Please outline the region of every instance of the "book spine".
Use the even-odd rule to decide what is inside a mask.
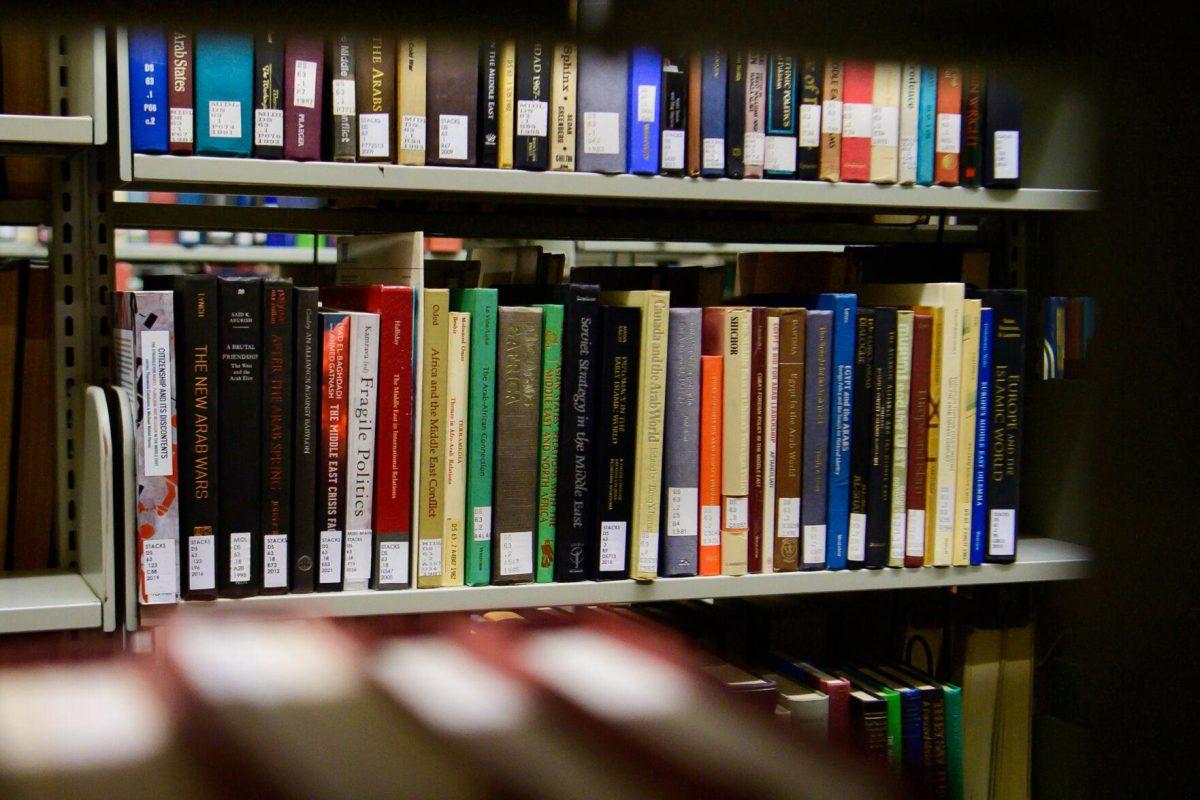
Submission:
[[[913,329],[913,311],[901,310],[897,312],[896,329],[896,355],[894,379],[894,391],[890,520],[890,534],[887,566],[892,567],[903,567],[904,561],[909,445],[909,411],[911,387]]]
[[[702,59],[700,52],[694,52],[689,55],[687,72],[688,76],[686,138],[686,155],[685,174],[691,177],[699,177],[702,169],[702,134],[701,111],[703,95],[703,83],[704,77]]]
[[[597,435],[597,477],[604,484],[598,496],[592,553],[592,573],[595,580],[628,578],[628,533],[632,512],[632,489],[634,477],[635,444],[633,412],[637,405],[641,316],[641,309],[605,306],[602,310],[601,384],[604,388],[598,404]]]
[[[990,308],[982,308],[980,319],[978,374],[977,385],[976,419],[971,497],[970,558],[971,565],[983,564],[985,549],[985,534],[987,510],[987,455],[991,406],[992,348],[994,329],[993,317],[994,311]]]
[[[917,144],[917,163],[916,184],[925,186],[932,185],[934,177],[935,145],[937,126],[937,94],[938,70],[934,65],[922,64],[920,68],[920,77]]]
[[[427,43],[423,37],[400,37],[397,48],[396,84],[398,163],[405,165],[424,165],[426,161],[426,134],[427,130],[426,107]]]
[[[500,131],[500,59],[501,43],[497,40],[491,40],[481,44],[479,52],[478,134],[477,153],[478,164],[482,167],[498,167]]]
[[[359,161],[389,163],[396,158],[396,126],[394,122],[396,111],[396,62],[395,40],[389,35],[372,35],[359,38],[356,45],[356,79],[358,123],[357,157]]]
[[[669,52],[662,60],[661,126],[660,159],[658,171],[662,174],[680,176],[684,174],[686,163],[686,134],[688,91],[688,76],[685,56]]]
[[[500,45],[498,67],[499,106],[498,117],[498,141],[497,166],[502,169],[512,169],[514,165],[514,143],[516,96],[516,45],[514,40],[505,40]]]
[[[219,590],[222,597],[242,597],[258,594],[260,582],[258,565],[262,550],[261,531],[261,393],[263,320],[262,283],[255,279],[222,279],[219,288],[220,333],[219,397],[219,431],[220,473],[223,477],[220,497]]]
[[[456,310],[471,313],[470,370],[467,433],[468,438],[465,521],[470,534],[466,536],[464,582],[469,585],[485,585],[490,582],[491,562],[493,462],[495,447],[495,411],[497,292],[493,289],[466,289],[452,299]]]
[[[725,173],[727,177],[739,179],[744,177],[745,112],[746,90],[746,65],[747,55],[744,51],[736,50],[730,53],[726,102],[725,147]]]
[[[801,567],[805,570],[821,570],[826,568],[827,532],[827,501],[828,459],[830,443],[830,404],[832,336],[832,311],[814,310],[807,313],[805,339],[803,473],[801,510],[802,530]]]
[[[255,35],[254,115],[253,154],[255,158],[282,159],[284,152],[284,48],[282,37],[278,33],[268,32]]]
[[[767,336],[764,405],[763,487],[761,564],[760,573],[774,573],[776,490],[777,486],[776,458],[778,446],[778,380],[780,319],[773,310],[768,316],[766,331]]]
[[[262,594],[287,593],[290,543],[292,535],[292,401],[294,306],[293,289],[290,282],[272,280],[264,283],[262,316],[263,326],[261,400],[261,474],[262,496],[261,524],[262,532]]]
[[[981,186],[983,167],[983,142],[984,130],[983,107],[985,91],[985,79],[983,70],[977,66],[967,69],[964,76],[962,117],[963,129],[963,137],[961,157],[961,185],[974,188]]]
[[[419,588],[441,587],[443,577],[445,520],[446,516],[445,500],[447,429],[447,405],[449,353],[449,295],[446,289],[423,289],[424,318],[420,344],[423,350],[421,397],[421,480],[422,492],[418,505],[419,513],[417,523],[418,545],[418,563],[417,584]]]
[[[722,454],[722,529],[721,540],[722,574],[737,575],[746,574],[748,557],[747,534],[749,523],[751,406],[752,376],[752,313],[749,308],[726,309],[724,316],[724,378]]]
[[[995,332],[993,346],[993,356],[987,500],[988,506],[988,534],[985,560],[990,563],[1009,563],[1015,560],[1018,534],[1017,517],[1020,483],[1021,441],[1025,384],[1026,298],[1024,292],[991,292],[988,296],[994,314]]]
[[[973,479],[974,475],[974,452],[977,409],[979,338],[981,304],[978,299],[964,300],[962,319],[962,347],[959,396],[959,403],[952,562],[956,566],[970,566]]]
[[[822,91],[821,139],[819,163],[819,179],[836,183],[840,180],[844,98],[844,61],[836,59],[829,59],[825,61]]]
[[[131,28],[128,39],[129,66],[130,123],[132,150],[139,153],[163,153],[168,151],[169,127],[161,112],[168,104],[167,64],[168,56],[166,34],[159,28]]]
[[[895,399],[895,378],[897,355],[897,311],[893,308],[877,308],[876,313],[872,368],[873,382],[870,466],[868,484],[868,522],[866,536],[866,566],[871,569],[884,567],[888,562],[891,521],[891,501]]]
[[[292,538],[290,549],[290,590],[295,593],[308,593],[314,590],[313,566],[316,549],[316,530],[317,464],[320,432],[322,355],[321,321],[318,310],[318,290],[314,288],[295,288],[293,356],[295,365],[293,412],[293,475]]]
[[[868,501],[872,446],[873,406],[876,376],[873,369],[874,347],[875,309],[859,307],[856,318],[855,355],[853,366],[853,397],[850,466],[850,492],[849,529],[847,549],[847,566],[852,569],[865,566]]]
[[[904,567],[919,567],[924,565],[926,518],[926,492],[930,412],[930,387],[933,325],[933,317],[929,313],[914,311],[909,412],[908,461],[905,495],[905,522]]]
[[[543,317],[541,372],[541,400],[539,418],[538,490],[535,581],[541,583],[552,582],[555,560],[556,499],[558,468],[559,422],[561,398],[563,316],[563,306],[555,304],[540,305]]]
[[[643,46],[633,47],[630,56],[628,103],[628,140],[627,147],[628,161],[627,172],[634,174],[652,175],[658,173],[660,157],[660,98],[662,94],[662,56],[655,50]]]
[[[467,478],[466,472],[467,464],[468,384],[470,369],[470,331],[471,319],[469,313],[451,312],[449,316],[446,417],[446,439],[445,524],[443,538],[442,587],[462,586],[464,582],[464,551]]]
[[[425,163],[430,165],[475,166],[476,125],[478,86],[478,58],[476,45],[457,39],[441,38],[430,41],[427,51],[426,126],[426,139],[428,146]]]
[[[850,182],[865,182],[869,180],[873,122],[874,62],[863,60],[846,60],[844,64],[844,77],[840,180]]]
[[[832,328],[829,467],[827,527],[827,564],[829,569],[843,569],[846,565],[846,550],[849,531],[851,422],[854,393],[854,360],[857,299],[853,294],[828,295],[826,307],[833,311]]]
[[[669,315],[669,293],[665,291],[651,291],[643,295],[640,303],[643,311],[641,336],[636,427],[635,474],[634,478],[630,568],[630,577],[639,580],[653,580],[657,575],[662,479],[662,459]]]
[[[516,97],[514,121],[514,168],[541,171],[549,168],[549,112],[552,78],[547,59],[553,53],[543,42],[518,42],[516,66]]]
[[[347,398],[348,412],[345,521],[344,526],[343,590],[362,590],[368,587],[372,578],[373,534],[373,498],[375,475],[380,324],[379,315],[372,313],[356,313],[351,318],[350,364]]]
[[[817,180],[820,176],[822,90],[824,66],[822,62],[814,57],[806,56],[799,61],[799,78],[798,133],[797,180]]]
[[[578,82],[578,116],[581,134],[577,136],[577,170],[582,171],[615,174],[625,173],[627,167],[626,146],[628,139],[628,82],[629,56],[622,52],[608,52],[595,47],[585,47],[581,49]]]
[[[195,57],[196,69],[196,150],[197,154],[245,157],[251,155],[254,53],[253,37],[248,34],[201,32],[196,35]]]
[[[284,91],[284,158],[301,161],[319,160],[321,156],[321,138],[323,106],[324,55],[322,41],[313,38],[289,36],[285,48]]]
[[[801,502],[802,498],[805,391],[804,383],[806,315],[802,309],[789,309],[781,312],[780,318],[778,372],[778,440],[775,501],[776,515],[776,533],[773,557],[775,571],[796,571],[800,563]]]
[[[918,133],[920,110],[921,66],[912,62],[903,64],[901,75],[900,109],[899,116],[899,141],[898,182],[903,185],[912,185],[916,182],[918,157]]]
[[[962,413],[962,391],[963,313],[962,284],[943,284],[946,290],[943,294],[943,321],[939,443],[936,504],[934,566],[949,566],[952,562],[957,500],[959,424]],[[949,290],[957,285],[957,297]]]
[[[960,156],[962,137],[962,70],[956,66],[939,66],[937,87],[934,180],[939,185],[954,186],[959,184]]]
[[[1005,76],[993,74],[986,78],[983,153],[984,167],[983,184],[991,188],[1019,188],[1021,173],[1020,167],[1021,101],[1018,94]]]
[[[743,155],[744,178],[762,178],[765,160],[765,135],[768,58],[766,54],[760,51],[748,51],[746,63],[744,149]]]
[[[699,466],[699,517],[700,525],[698,574],[703,575],[719,575],[721,571],[721,453],[723,358],[719,355],[702,355],[701,360],[700,447]]]
[[[902,65],[898,62],[878,61],[875,65],[872,101],[872,126],[870,160],[870,178],[872,182],[884,184],[896,183],[898,179],[899,160]]]
[[[728,72],[728,57],[726,51],[720,50],[703,51],[700,61],[700,84],[698,142],[700,161],[700,175],[704,177],[721,177],[725,175],[726,161],[726,123],[727,109],[726,105]]]
[[[332,157],[335,162],[355,162],[357,153],[357,99],[355,50],[353,37],[343,31],[331,42],[329,61],[332,126]]]
[[[762,572],[763,516],[765,489],[765,469],[766,386],[768,341],[767,332],[767,308],[755,307],[751,312],[750,344],[751,352],[751,371],[749,447],[749,468],[750,472],[748,502],[747,551],[747,571],[753,573]]]
[[[945,322],[941,307],[932,307],[931,352],[929,382],[926,463],[925,521],[924,564],[928,566],[933,565],[937,526],[938,492],[938,469],[941,452],[942,427],[945,423],[942,410],[944,330]]]
[[[697,308],[674,308],[669,311],[664,451],[663,460],[664,494],[659,574],[672,577],[696,575],[698,566],[700,414],[701,394],[700,358],[701,310]]]
[[[317,573],[315,587],[317,591],[339,591],[342,586],[344,536],[345,478],[347,467],[347,446],[349,402],[347,392],[350,355],[351,321],[349,314],[338,312],[321,312],[322,359],[321,386],[320,448],[318,463]]]
[[[550,169],[554,171],[575,171],[576,148],[578,51],[575,45],[567,43],[555,44],[553,53],[552,84],[553,109],[551,118]]]
[[[769,59],[766,93],[766,136],[764,154],[764,167],[767,177],[795,178],[798,149],[797,135],[798,125],[796,116],[797,98],[797,61],[791,53],[771,52]]]
[[[1046,298],[1044,302],[1043,337],[1043,376],[1043,380],[1061,379],[1064,375],[1065,369],[1066,314],[1067,298],[1058,296]]]
[[[191,33],[176,30],[170,33],[170,61],[171,83],[169,98],[169,140],[168,149],[171,154],[188,155],[194,153],[194,53]]]

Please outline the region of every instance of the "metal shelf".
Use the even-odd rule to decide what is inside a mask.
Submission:
[[[1072,580],[1086,577],[1090,566],[1090,552],[1082,546],[1047,538],[1021,540],[1019,561],[1011,565],[985,565],[973,567],[806,572],[780,573],[763,575],[669,578],[643,584],[632,581],[557,583],[392,591],[361,591],[334,593],[277,595],[210,602],[187,602],[172,606],[149,606],[140,608],[142,625],[159,625],[178,615],[202,614],[235,608],[266,610],[292,616],[352,616],[463,611],[550,606],[627,603],[744,596],[808,594]]]
[[[45,116],[0,114],[0,147],[15,145],[58,147],[77,147],[93,145],[93,120],[91,116]]]
[[[227,263],[308,264],[313,263],[313,252],[311,248],[290,247],[198,245],[190,247],[175,244],[121,243],[114,246],[117,260],[144,263]],[[49,252],[44,244],[0,243],[0,257],[46,258]],[[321,247],[317,254],[317,264],[335,264],[337,259],[337,248]]]
[[[0,634],[39,631],[92,628],[100,628],[102,620],[101,603],[80,574],[68,572],[32,572],[26,573],[0,574]]]

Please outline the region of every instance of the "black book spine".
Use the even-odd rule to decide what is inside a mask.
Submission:
[[[872,373],[873,384],[870,463],[868,482],[868,505],[866,543],[866,567],[881,568],[887,565],[890,538],[892,465],[897,337],[897,313],[895,308],[876,308],[875,313]]]
[[[597,436],[597,479],[602,491],[596,499],[596,519],[592,534],[592,576],[597,580],[628,578],[629,572],[629,529],[632,507],[635,447],[635,425],[637,401],[641,312],[636,308],[606,306],[601,309],[602,331],[601,399],[598,405]]]
[[[283,158],[284,104],[283,96],[284,76],[284,48],[283,37],[276,33],[263,33],[255,36],[255,78],[253,156],[257,158],[278,159]]]
[[[744,174],[745,104],[746,98],[746,51],[732,51],[730,55],[726,111],[725,145],[726,149],[726,176],[732,178],[742,178]]]
[[[868,507],[868,492],[871,452],[873,381],[873,363],[875,308],[861,308],[857,309],[851,431],[850,479],[851,483],[849,531],[847,550],[847,567],[853,569],[865,566],[866,534]]]
[[[261,411],[262,283],[258,278],[246,279],[220,279],[219,284],[219,431],[220,473],[224,478],[219,496],[220,532],[218,554],[219,590],[222,597],[243,597],[258,594],[260,572],[255,554],[261,552],[260,505],[261,501],[260,466]]]
[[[824,65],[822,60],[808,55],[800,60],[798,119],[798,137],[797,180],[819,180],[820,145],[820,126]]]
[[[183,566],[181,595],[185,599],[215,599],[217,595],[216,577],[217,571],[216,541],[219,525],[217,392],[218,314],[217,280],[214,276],[196,275],[180,279],[174,294],[176,331],[179,492],[180,562]]]
[[[562,582],[582,580],[588,578],[589,542],[594,524],[595,482],[595,421],[601,352],[600,310],[597,287],[572,286],[570,300],[565,304],[563,354],[556,508],[555,581]]]
[[[964,76],[962,99],[962,149],[960,165],[960,182],[962,186],[974,188],[980,186],[983,178],[983,139],[985,130],[984,117],[985,73],[981,68],[974,67],[967,70]]]
[[[549,166],[549,144],[548,133],[550,81],[550,49],[540,42],[518,42],[516,70],[516,105],[514,117],[514,168],[529,170],[546,170]]]
[[[294,359],[292,453],[293,466],[292,537],[289,548],[290,566],[290,590],[295,593],[308,593],[314,590],[314,560],[316,549],[316,478],[320,417],[321,332],[318,311],[318,289],[314,287],[299,287],[294,290],[294,312],[293,355]]]
[[[660,174],[682,176],[685,168],[687,111],[688,103],[688,57],[684,54],[669,54],[663,57],[662,76]]]
[[[477,150],[477,160],[479,167],[498,167],[499,99],[498,71],[500,42],[496,39],[481,44],[479,58],[479,79],[477,133],[478,137]]]
[[[356,160],[358,139],[356,105],[356,57],[353,36],[343,33],[336,37],[329,60],[331,81],[332,139],[332,153],[334,162],[352,162]]]
[[[991,405],[987,459],[987,528],[985,561],[989,563],[1010,563],[1015,561],[1017,550],[1022,428],[1026,370],[1025,345],[1027,334],[1027,299],[1024,290],[997,290],[981,293],[985,305],[993,309],[994,331],[992,349]]]
[[[292,533],[292,425],[293,397],[292,390],[293,368],[293,287],[289,281],[269,280],[263,285],[263,313],[262,448],[262,527],[263,533],[262,594],[283,594],[288,592],[289,553]]]

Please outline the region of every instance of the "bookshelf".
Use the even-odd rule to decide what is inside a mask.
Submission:
[[[102,619],[101,602],[81,575],[68,571],[56,572],[40,572],[0,575],[0,634],[101,627]]]
[[[313,250],[309,248],[291,247],[199,245],[191,247],[175,244],[121,243],[114,246],[116,260],[138,263],[197,263],[230,264],[260,263],[265,264],[310,264],[314,262]],[[2,243],[0,247],[0,257],[47,258],[49,251],[46,246],[38,244]],[[336,248],[322,247],[317,250],[316,264],[336,264]]]

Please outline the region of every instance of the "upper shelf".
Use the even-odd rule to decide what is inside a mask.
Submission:
[[[0,146],[20,145],[35,146],[43,145],[53,147],[87,146],[93,144],[93,120],[91,116],[45,116],[0,114]]]
[[[68,572],[35,572],[31,573],[0,574],[0,634],[39,631],[92,628],[101,627],[101,602],[80,574]]]

